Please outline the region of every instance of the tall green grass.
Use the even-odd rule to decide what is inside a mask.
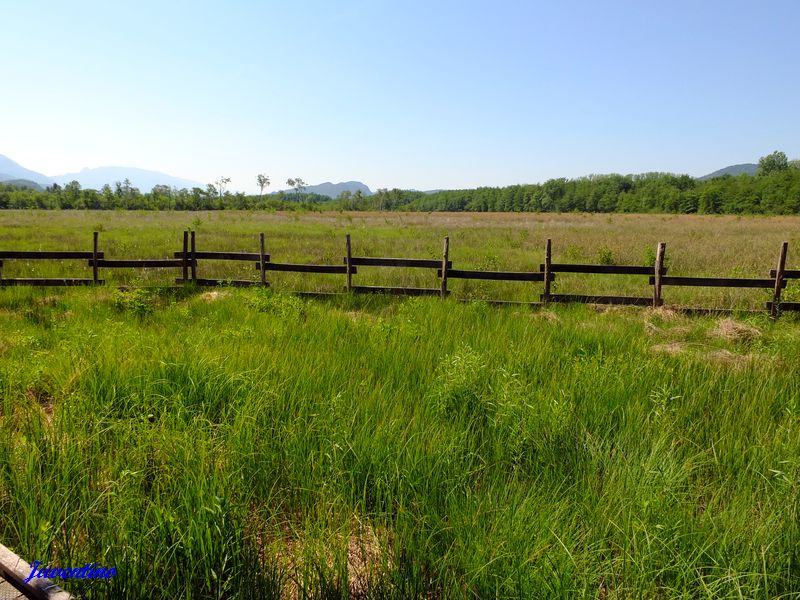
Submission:
[[[155,290],[130,294],[98,290],[3,290],[0,301],[0,540],[28,559],[74,567],[90,562],[118,568],[117,579],[63,583],[85,598],[413,597],[636,598],[789,598],[800,590],[800,326],[790,318],[774,323],[757,316],[737,323],[686,319],[664,311],[563,308],[538,312],[435,300],[348,297],[314,302],[264,290],[205,292]]]

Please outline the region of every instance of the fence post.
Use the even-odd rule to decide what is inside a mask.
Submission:
[[[183,235],[182,270],[182,278],[184,286],[187,283],[188,277],[188,231],[184,230]]]
[[[97,260],[98,262],[98,240],[99,232],[95,231],[93,233],[93,262],[92,260],[93,268],[93,284],[97,286],[99,282],[98,267]]]
[[[352,289],[352,264],[351,243],[351,239],[350,234],[346,234],[346,263],[347,285],[347,290],[349,293]]]
[[[441,285],[441,299],[445,299],[447,296],[448,266],[449,254],[449,236],[444,236],[443,251]]]
[[[657,247],[656,258],[654,268],[653,308],[657,308],[663,305],[663,300],[661,297],[662,286],[661,282],[666,244],[663,242],[659,242]]]
[[[265,237],[264,233],[260,233],[259,237],[260,243],[260,266],[261,282],[262,286],[267,286],[266,275],[266,270],[265,247]]]
[[[545,253],[544,272],[544,289],[542,297],[542,301],[545,303],[549,303],[551,288],[551,262],[552,258],[551,253],[551,239],[547,238],[546,243]]]
[[[191,270],[191,278],[193,283],[197,283],[196,270],[197,265],[196,260],[196,240],[195,231],[191,230],[191,262],[190,266]]]
[[[775,277],[775,282],[773,300],[770,311],[770,317],[774,319],[779,315],[779,307],[783,280],[788,249],[788,242],[784,241],[781,246]]]

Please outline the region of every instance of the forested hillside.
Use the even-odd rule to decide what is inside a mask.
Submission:
[[[180,189],[158,186],[145,193],[125,182],[97,190],[84,189],[75,181],[64,186],[52,185],[45,192],[0,183],[0,208],[170,210],[264,209],[291,210],[295,208],[337,210],[469,211],[592,212],[738,214],[800,214],[800,163],[788,160],[781,151],[761,158],[757,175],[723,176],[704,181],[685,175],[654,173],[635,175],[597,175],[574,179],[552,179],[540,184],[439,191],[432,193],[394,189],[381,189],[371,196],[345,191],[333,200],[325,196],[299,192],[284,192],[268,195],[249,195],[219,191],[211,185],[206,188]]]

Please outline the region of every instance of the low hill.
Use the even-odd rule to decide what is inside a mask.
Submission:
[[[368,186],[359,181],[349,181],[337,183],[326,182],[316,185],[309,185],[304,188],[304,193],[323,195],[332,198],[337,198],[344,190],[353,193],[360,190],[363,196],[369,196],[373,194]],[[285,193],[292,193],[292,190],[284,190]]]
[[[755,176],[759,165],[751,163],[744,163],[742,164],[732,165],[718,170],[714,172],[698,178],[699,180],[703,181],[727,175],[736,176],[743,174]]]
[[[12,186],[16,188],[22,188],[31,189],[37,191],[43,191],[46,189],[39,184],[33,181],[25,179],[15,179],[7,178],[2,174],[0,174],[0,184],[8,186]]]

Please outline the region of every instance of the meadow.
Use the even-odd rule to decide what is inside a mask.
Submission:
[[[553,239],[553,262],[653,264],[657,242],[667,242],[666,260],[670,275],[722,277],[766,277],[776,265],[781,241],[790,241],[787,268],[800,268],[800,217],[744,217],[738,216],[491,213],[391,213],[212,211],[204,212],[0,210],[0,246],[4,249],[29,250],[91,250],[91,231],[100,231],[100,248],[108,258],[169,258],[182,248],[182,231],[196,229],[198,250],[258,252],[258,233],[265,232],[267,252],[275,262],[341,264],[345,253],[345,233],[352,235],[354,255],[441,258],[443,236],[450,236],[450,256],[456,269],[511,270],[537,270],[544,259],[545,239]],[[670,287],[663,292],[666,304],[712,307],[762,309],[771,296],[770,290],[688,288]],[[558,274],[553,293],[652,295],[646,277]],[[451,280],[449,287],[458,298],[484,300],[538,301],[542,284]],[[437,287],[437,278],[431,270],[364,268],[355,277],[356,284]],[[66,261],[62,264],[6,261],[3,277],[64,276],[92,277],[85,261]],[[270,273],[271,284],[278,290],[342,291],[345,276]],[[165,285],[175,280],[178,270],[142,270],[101,270],[101,276],[110,285]],[[259,279],[253,264],[203,261],[197,276],[224,279]],[[800,300],[800,285],[791,281],[783,300]]]
[[[773,322],[764,315],[689,319],[669,309],[489,306],[482,297],[532,298],[540,289],[527,284],[453,289],[469,300],[344,296],[310,300],[285,293],[288,288],[342,289],[338,276],[294,280],[275,273],[274,289],[197,289],[161,286],[170,276],[119,272],[119,283],[147,284],[147,290],[0,288],[0,541],[27,559],[67,566],[91,562],[118,568],[114,580],[65,582],[65,588],[86,598],[411,598],[798,598],[800,572],[800,320],[790,315]],[[541,262],[545,238],[553,238],[554,256],[594,262],[602,250],[621,263],[641,263],[647,248],[665,240],[675,274],[766,276],[784,239],[790,239],[789,266],[796,268],[798,219],[660,216],[197,213],[64,213],[2,212],[0,218],[2,249],[89,249],[92,230],[101,230],[101,248],[110,257],[165,257],[179,249],[183,228],[197,229],[199,249],[257,251],[257,232],[265,231],[273,260],[341,263],[345,233],[352,234],[357,255],[438,257],[443,235],[451,237],[451,258],[459,267],[527,269]],[[355,276],[369,283],[419,284],[415,272],[375,270]],[[728,298],[691,289],[690,301],[728,303]],[[6,276],[48,267],[7,261]],[[585,281],[587,289],[609,282],[598,278]],[[227,274],[232,265],[208,266]]]

